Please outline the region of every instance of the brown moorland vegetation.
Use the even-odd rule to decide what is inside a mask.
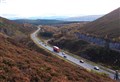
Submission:
[[[49,25],[43,26],[41,28],[41,32],[45,32],[46,33],[47,32],[52,33],[55,35],[53,37],[60,39],[62,37],[71,39],[76,38],[74,33],[77,32],[78,32],[79,28],[84,26],[84,25],[88,23],[89,22],[82,22],[78,23],[74,23],[68,24],[64,24],[60,25],[62,24],[58,25],[60,24],[53,26],[55,25],[51,26],[47,26]],[[42,35],[41,34],[41,36],[42,36]],[[45,37],[45,36],[44,35],[44,37]]]
[[[27,35],[32,32],[32,31],[36,29],[36,27],[30,24],[18,24],[5,18],[0,17],[0,32],[1,32],[9,36],[14,37],[12,36],[17,36],[21,35],[22,36]]]
[[[111,40],[120,41],[120,8],[117,8],[117,9],[113,11],[98,19],[94,21],[87,24],[78,30],[82,33],[88,33],[93,36],[99,37],[103,37],[103,38],[107,35],[109,36],[107,37]]]
[[[14,82],[50,82],[78,82],[76,81],[83,82],[115,82],[109,78],[105,77],[95,74],[89,72],[80,67],[76,67],[69,64],[64,61],[52,56],[46,56],[43,54],[41,54],[33,50],[27,49],[28,48],[22,45],[23,44],[18,44],[14,42],[15,41],[7,37],[0,34],[0,81],[3,82],[9,82],[7,81]]]

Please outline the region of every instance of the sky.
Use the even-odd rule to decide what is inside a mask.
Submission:
[[[32,17],[42,17],[57,16],[61,16],[74,17],[78,16],[93,15],[97,15],[106,14],[119,7],[120,7],[120,0],[0,0],[0,16],[8,18],[19,17],[27,18]]]

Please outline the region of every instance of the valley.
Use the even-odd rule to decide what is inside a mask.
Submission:
[[[60,81],[69,82],[77,82],[75,81],[84,82],[114,82],[116,81],[109,78],[109,77],[92,72],[88,71],[81,67],[75,66],[54,56],[53,56],[49,53],[48,53],[43,49],[38,48],[31,40],[29,36],[30,34],[36,30],[36,26],[32,26],[29,24],[22,26],[22,24],[18,24],[9,20],[8,19],[0,18],[1,21],[0,24],[5,26],[0,26],[1,31],[0,32],[0,81],[3,82],[22,82],[48,82],[62,82]],[[9,29],[11,30],[6,31],[2,29]],[[13,33],[12,35],[7,32]],[[15,27],[12,26],[16,25],[15,26]]]
[[[53,1],[47,0],[21,0],[15,1],[4,0],[0,2],[0,82],[120,82],[120,9],[118,0],[113,1],[113,0],[108,1],[102,0],[97,1],[95,0],[91,1],[77,0],[76,1],[72,0],[51,0]]]

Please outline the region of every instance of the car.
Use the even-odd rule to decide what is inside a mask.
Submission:
[[[64,51],[63,53],[62,51],[62,55],[65,55]]]
[[[62,56],[65,58],[67,58],[67,56]]]
[[[97,70],[101,69],[97,66],[94,66],[95,71],[96,70]]]
[[[78,61],[81,63],[84,63],[84,61],[82,60]]]

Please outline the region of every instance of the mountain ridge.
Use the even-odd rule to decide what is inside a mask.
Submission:
[[[120,8],[116,8],[118,9],[114,10],[100,18],[94,21],[87,24],[78,30],[82,33],[87,33],[95,36],[95,35],[99,37],[103,37],[103,38],[107,35],[109,39],[116,39],[120,40],[119,38],[120,36]]]
[[[93,21],[103,16],[104,15],[86,15],[88,16],[84,16],[72,17],[65,19],[63,20],[68,21]]]

